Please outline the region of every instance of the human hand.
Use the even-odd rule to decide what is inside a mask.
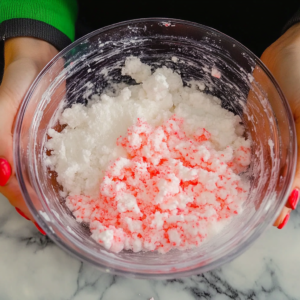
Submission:
[[[13,138],[14,122],[21,103],[29,87],[39,73],[43,68],[58,52],[56,48],[48,43],[38,39],[27,37],[18,37],[9,39],[5,41],[4,52],[5,64],[3,80],[0,87],[0,191],[10,202],[23,217],[34,222],[38,229],[43,232],[30,213],[24,201],[17,181],[13,164]]]
[[[288,221],[291,210],[295,209],[300,195],[300,23],[298,23],[285,32],[282,36],[263,52],[261,59],[269,69],[279,84],[290,105],[294,118],[296,128],[298,143],[298,153],[296,171],[291,193],[285,206],[275,222],[274,225],[281,229]]]

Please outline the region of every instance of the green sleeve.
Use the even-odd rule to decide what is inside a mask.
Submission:
[[[38,20],[36,21],[41,21],[54,27],[63,33],[72,41],[74,41],[75,35],[75,25],[77,14],[77,0],[0,0],[0,23],[12,19],[21,19],[19,18]]]

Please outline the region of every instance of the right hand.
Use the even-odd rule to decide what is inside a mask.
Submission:
[[[13,138],[14,124],[20,105],[30,86],[38,74],[44,67],[58,52],[56,48],[47,42],[38,39],[27,37],[18,37],[9,39],[5,41],[4,52],[5,64],[3,80],[0,87],[0,192],[5,196],[21,215],[35,223],[38,229],[40,229],[28,209],[22,196],[15,173],[13,162]]]
[[[300,195],[300,23],[297,23],[287,30],[281,37],[265,50],[261,58],[261,59],[269,69],[279,84],[291,108],[295,122],[298,144],[298,153],[295,177],[292,186],[292,191],[285,206],[275,222],[274,225],[280,229],[287,223],[291,210],[296,208]]]

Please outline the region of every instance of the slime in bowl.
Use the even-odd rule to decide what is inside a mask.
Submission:
[[[114,92],[116,96],[109,96],[105,93],[91,96],[87,105],[77,104],[65,109],[59,119],[59,124],[65,126],[61,133],[49,128],[48,133],[50,138],[45,145],[51,154],[45,157],[45,164],[57,173],[57,181],[63,188],[63,192],[67,195],[66,204],[78,221],[88,223],[94,239],[107,249],[116,252],[123,250],[144,251],[157,250],[162,253],[175,249],[185,250],[198,246],[208,236],[218,232],[240,211],[249,191],[249,178],[242,179],[239,174],[246,171],[250,163],[250,141],[245,139],[240,117],[221,107],[221,101],[217,98],[203,93],[197,87],[206,84],[194,81],[192,87],[184,86],[180,76],[167,67],[158,68],[151,76],[151,68],[134,57],[128,57],[122,70],[122,74],[131,76],[139,84],[127,86],[120,89],[107,88],[110,93]]]
[[[33,216],[51,239],[61,247],[78,258],[109,272],[141,277],[168,278],[190,275],[211,270],[239,255],[274,221],[287,199],[295,171],[296,149],[295,129],[290,109],[275,80],[258,58],[236,41],[208,27],[180,20],[143,19],[116,24],[96,31],[77,41],[58,54],[44,69],[30,88],[22,104],[16,122],[14,138],[14,153],[15,169],[24,198]],[[65,148],[69,161],[64,165],[62,144],[82,128],[80,139],[74,135],[73,147]],[[143,71],[134,72],[133,63]],[[93,202],[102,201],[101,207]],[[206,174],[213,175],[208,181]]]

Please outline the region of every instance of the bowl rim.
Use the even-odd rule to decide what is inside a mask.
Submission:
[[[46,222],[41,218],[39,213],[32,204],[23,176],[21,157],[20,142],[20,134],[24,116],[28,104],[34,91],[41,79],[54,64],[62,57],[76,46],[88,39],[94,36],[109,30],[126,25],[132,25],[144,22],[173,22],[194,27],[200,28],[219,35],[226,40],[231,42],[251,56],[251,57],[269,78],[276,90],[283,103],[288,119],[290,130],[290,136],[289,159],[287,171],[287,180],[289,183],[281,192],[284,196],[278,211],[274,216],[272,221],[274,221],[286,202],[292,183],[296,168],[297,167],[290,162],[295,161],[297,154],[296,132],[292,114],[290,107],[277,82],[269,70],[259,58],[246,47],[239,42],[225,34],[213,28],[200,24],[194,22],[171,18],[166,18],[161,17],[157,18],[144,18],[129,20],[109,25],[93,31],[73,42],[57,54],[43,69],[36,78],[28,90],[21,104],[16,120],[14,131],[13,143],[14,165],[18,182],[24,199],[30,211],[35,217],[41,227],[58,246],[82,261],[85,261],[95,266],[95,260],[83,256],[76,252],[67,244],[61,240],[58,241],[53,235]],[[98,262],[96,264],[97,268],[119,275],[123,275],[144,278],[157,278],[166,279],[187,276],[205,272],[211,270],[232,260],[246,250],[265,230],[270,224],[263,223],[257,231],[245,239],[241,240],[238,249],[230,252],[227,256],[219,258],[203,266],[192,268],[186,271],[181,271],[177,272],[173,270],[169,273],[146,273],[135,270],[133,274],[126,270],[116,267],[107,266]]]

